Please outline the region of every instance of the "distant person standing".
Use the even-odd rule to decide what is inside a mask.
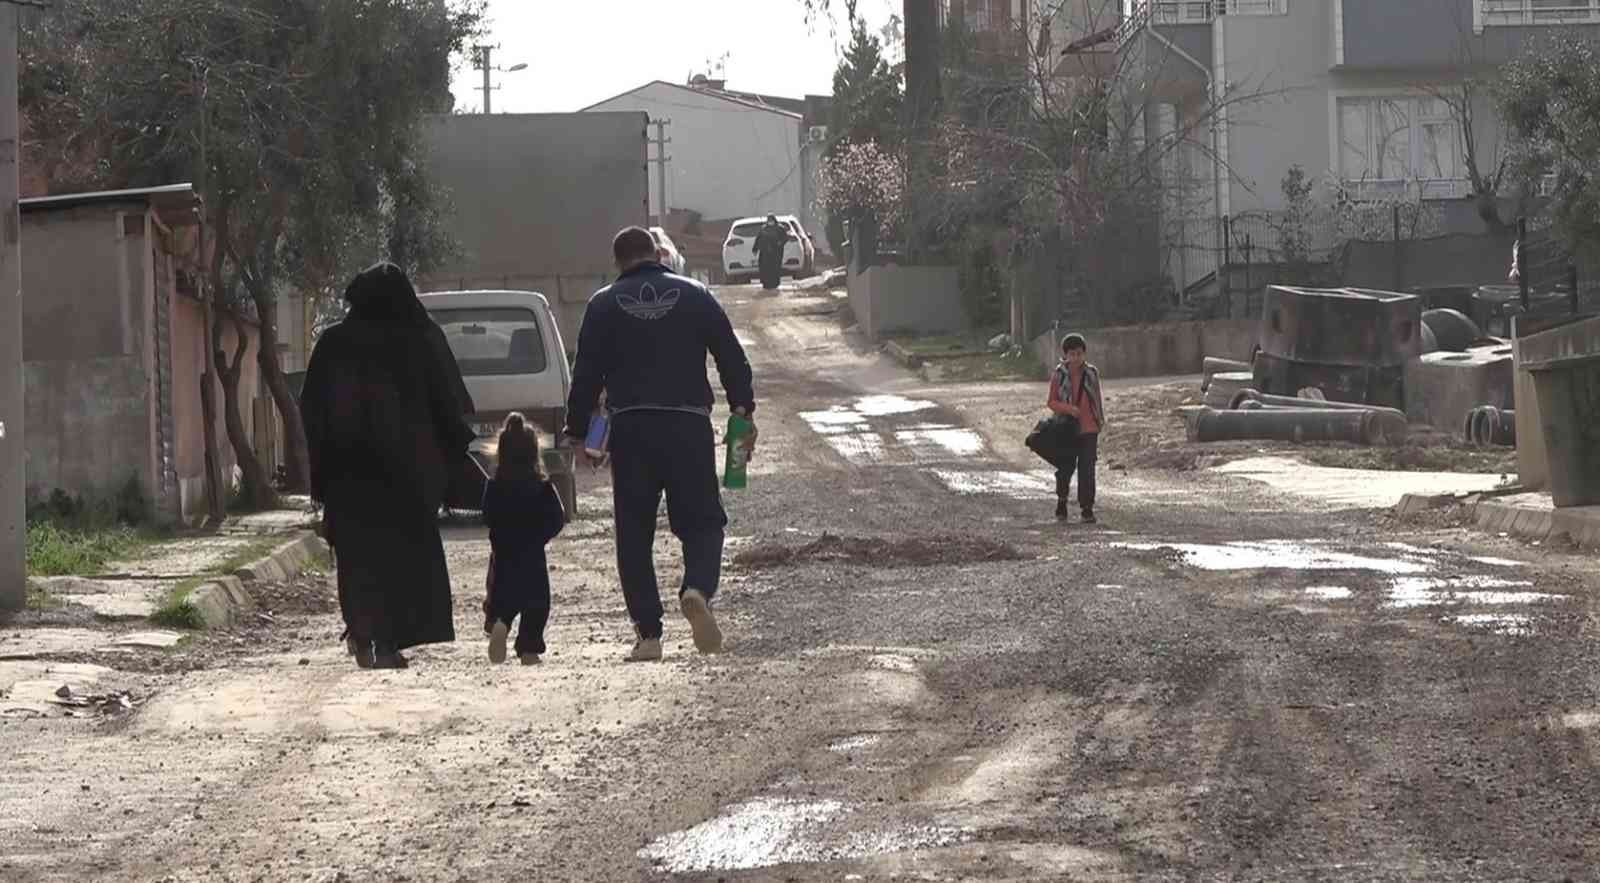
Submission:
[[[1095,505],[1098,436],[1105,423],[1099,372],[1086,358],[1087,343],[1082,335],[1074,333],[1066,336],[1062,343],[1063,358],[1051,375],[1047,406],[1055,414],[1073,418],[1079,423],[1076,443],[1056,466],[1057,518],[1066,519],[1070,513],[1068,502],[1073,472],[1078,476],[1078,501],[1084,523],[1096,523]]]
[[[784,255],[790,234],[787,228],[777,220],[775,215],[769,214],[764,225],[755,238],[754,249],[757,259],[760,279],[764,290],[777,290],[781,279]]]
[[[401,651],[414,645],[454,641],[451,586],[437,518],[451,471],[462,464],[474,435],[464,416],[474,407],[442,331],[429,317],[403,270],[384,262],[359,274],[347,288],[348,317],[322,334],[311,354],[300,403],[308,442],[312,498],[324,504],[325,535],[336,556],[338,595],[347,630],[348,648],[360,668],[406,668]]]
[[[627,608],[638,638],[626,661],[653,661],[662,658],[663,614],[653,556],[658,507],[665,493],[671,529],[682,545],[684,577],[679,594],[680,610],[689,623],[696,648],[704,654],[722,650],[722,635],[710,606],[720,582],[726,518],[716,477],[714,436],[711,420],[714,398],[706,373],[706,355],[713,357],[731,409],[750,419],[755,407],[751,366],[725,312],[707,288],[696,281],[672,274],[661,264],[650,232],[633,226],[618,233],[612,247],[620,278],[590,298],[579,333],[566,432],[579,448],[603,391],[611,419],[607,456],[611,464],[618,568]],[[746,451],[753,450],[756,435],[752,430]]]

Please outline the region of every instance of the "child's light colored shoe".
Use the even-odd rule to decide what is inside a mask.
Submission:
[[[518,656],[520,663],[525,666],[532,666],[541,664],[542,660],[540,654],[534,653],[519,653]]]
[[[488,649],[488,656],[491,662],[497,664],[503,663],[507,657],[507,642],[510,626],[503,621],[496,621],[491,628]]]

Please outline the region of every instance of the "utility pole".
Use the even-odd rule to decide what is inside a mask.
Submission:
[[[490,53],[494,52],[494,47],[479,42],[477,46],[472,46],[472,50],[477,56],[472,65],[483,72],[483,112],[490,115],[493,110],[490,97],[494,92],[494,83],[489,80],[494,71],[494,66],[490,62]]]
[[[474,47],[477,55],[476,66],[482,71],[483,79],[482,85],[483,105],[483,113],[488,114],[492,112],[491,98],[493,89],[491,78],[492,74],[491,55],[493,47],[485,44],[481,44]]]
[[[658,225],[665,228],[667,219],[667,166],[671,159],[666,153],[666,145],[671,143],[671,139],[666,137],[665,128],[673,122],[669,119],[657,119],[650,122],[656,129],[656,137],[650,142],[656,147],[656,161],[658,172],[658,190],[657,211]]]
[[[18,89],[18,7],[0,0],[0,610],[22,608],[26,602],[25,519],[23,345],[20,258]]]

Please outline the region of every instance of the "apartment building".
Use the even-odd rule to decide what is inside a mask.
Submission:
[[[1580,28],[1600,34],[1600,0],[1129,0],[1115,34],[1118,77],[1141,96],[1146,137],[1186,140],[1185,148],[1171,153],[1163,170],[1169,191],[1166,224],[1171,242],[1215,242],[1218,217],[1284,208],[1281,180],[1296,165],[1318,180],[1330,172],[1360,197],[1408,195],[1437,203],[1448,229],[1473,230],[1479,225],[1472,205],[1462,117],[1443,96],[1456,95],[1464,76],[1488,74],[1558,28]],[[1480,166],[1490,172],[1502,154],[1504,135],[1488,95],[1478,95],[1470,108]],[[1203,260],[1188,260],[1179,246],[1168,264],[1181,291],[1209,272]]]

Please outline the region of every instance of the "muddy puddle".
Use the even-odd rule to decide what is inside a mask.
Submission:
[[[824,534],[818,538],[802,545],[769,545],[740,552],[733,559],[734,566],[752,569],[774,568],[812,563],[857,563],[879,568],[928,566],[1025,560],[1029,557],[1015,547],[995,540],[962,536],[936,536],[895,540],[867,537],[850,537]]]
[[[1174,553],[1182,563],[1202,570],[1217,571],[1280,569],[1307,571],[1369,571],[1392,575],[1424,573],[1430,569],[1431,563],[1418,557],[1382,558],[1339,551],[1310,541],[1267,540],[1234,542],[1222,544],[1160,543],[1116,543],[1114,547],[1137,551],[1164,551]]]
[[[931,474],[953,493],[964,495],[992,494],[1025,499],[1054,499],[1054,479],[1047,479],[1037,475],[1017,472],[949,469],[930,469]]]
[[[687,829],[662,836],[639,851],[638,856],[668,873],[752,870],[787,864],[814,863],[853,860],[924,848],[953,845],[969,836],[957,829],[914,825],[844,829],[854,808],[836,799],[804,800],[764,797],[729,806],[719,816]]]
[[[1114,544],[1117,548],[1159,553],[1184,566],[1211,571],[1367,572],[1379,575],[1385,582],[1379,605],[1388,610],[1419,610],[1435,608],[1489,608],[1441,616],[1441,622],[1503,635],[1526,635],[1534,630],[1533,614],[1493,610],[1499,608],[1549,605],[1571,600],[1567,595],[1537,591],[1534,580],[1515,577],[1523,563],[1501,558],[1464,556],[1442,549],[1424,548],[1400,542],[1388,542],[1351,552],[1317,540],[1262,540],[1211,544],[1134,542]],[[1329,583],[1299,588],[1298,595],[1321,601],[1351,600],[1356,596],[1350,587]],[[1496,573],[1462,573],[1475,566],[1493,568]]]

